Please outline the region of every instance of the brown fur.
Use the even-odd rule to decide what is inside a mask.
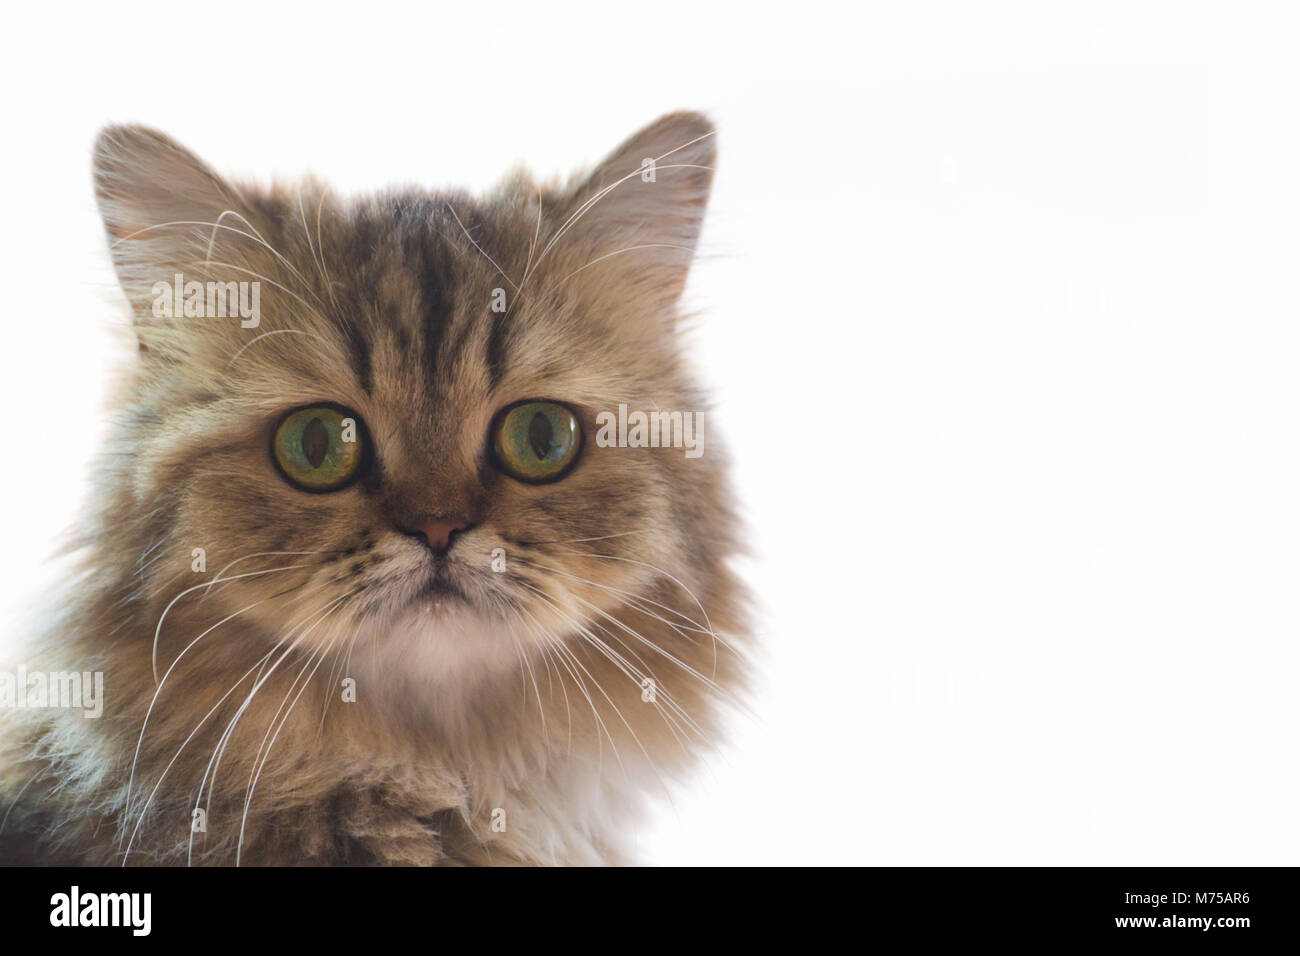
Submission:
[[[141,350],[118,397],[115,429],[95,473],[97,497],[74,546],[82,573],[65,588],[61,615],[15,659],[42,670],[104,671],[106,704],[102,720],[59,709],[0,711],[0,858],[10,862],[339,864],[599,863],[623,861],[637,807],[714,742],[725,700],[744,689],[742,595],[726,564],[737,545],[722,456],[712,430],[702,459],[671,448],[601,448],[589,439],[574,472],[554,484],[524,485],[493,471],[484,454],[495,411],[521,398],[557,398],[579,410],[588,439],[602,409],[705,409],[680,348],[678,303],[707,200],[714,155],[712,128],[697,114],[672,114],[634,136],[584,179],[544,187],[517,173],[486,198],[408,190],[345,202],[315,182],[267,191],[232,186],[164,136],[134,126],[106,129],[95,149],[95,184],[121,282],[134,311]],[[318,401],[338,402],[360,413],[379,455],[374,475],[340,492],[310,495],[290,487],[270,464],[266,436],[287,409]],[[261,280],[261,326],[247,330],[235,319],[155,319],[150,285],[177,272],[197,281]],[[454,577],[473,607],[411,604],[427,555],[400,529],[415,515],[468,515],[475,525],[453,547]],[[654,184],[636,174],[644,157],[661,157]],[[208,808],[206,833],[190,834],[194,807]],[[356,680],[357,703],[339,701],[342,677]],[[489,571],[492,549],[505,548],[508,572]],[[192,548],[205,548],[207,573],[191,571]],[[506,314],[490,311],[494,288],[506,290]],[[655,680],[657,702],[642,701],[642,678]],[[493,810],[505,810],[505,832],[492,828]],[[618,182],[582,215],[581,205]]]

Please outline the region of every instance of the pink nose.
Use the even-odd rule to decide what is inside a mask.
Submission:
[[[438,554],[442,554],[446,552],[455,533],[465,530],[468,526],[467,522],[459,518],[437,518],[416,522],[413,527],[408,533],[422,538],[431,550]]]

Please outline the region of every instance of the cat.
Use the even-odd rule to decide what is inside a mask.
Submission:
[[[703,417],[707,403],[683,351],[681,301],[712,186],[716,131],[703,115],[680,111],[641,129],[586,175],[543,184],[517,171],[484,197],[406,189],[345,201],[313,179],[291,188],[232,184],[167,136],[140,126],[107,127],[94,145],[94,190],[138,342],[114,400],[111,435],[93,470],[94,497],[69,546],[81,570],[60,592],[56,617],[15,653],[10,673],[103,675],[102,717],[68,706],[0,707],[0,862],[31,864],[594,865],[636,862],[630,848],[643,809],[715,746],[732,704],[744,702],[752,671],[747,594],[731,563],[743,548],[724,457],[709,429],[704,453],[597,439],[596,418],[626,408]]]

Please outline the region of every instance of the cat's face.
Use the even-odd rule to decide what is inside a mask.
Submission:
[[[95,179],[120,278],[135,310],[141,349],[119,446],[131,449],[127,479],[155,550],[140,561],[144,592],[159,604],[220,574],[221,582],[200,592],[213,624],[231,614],[286,647],[378,650],[390,665],[464,678],[516,661],[522,646],[554,644],[611,612],[663,575],[687,578],[701,509],[698,462],[676,448],[607,447],[597,439],[596,415],[619,408],[700,412],[677,351],[676,309],[707,197],[713,156],[711,130],[700,117],[679,113],[638,133],[581,183],[542,189],[518,176],[487,198],[405,191],[344,203],[315,184],[267,192],[233,187],[165,138],[136,128],[110,129],[98,146]],[[166,316],[168,295],[191,281],[208,288],[208,283],[243,283],[245,312],[235,316]]]

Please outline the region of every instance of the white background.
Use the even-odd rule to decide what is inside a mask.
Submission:
[[[225,172],[262,177],[314,171],[348,192],[400,182],[485,188],[517,160],[544,174],[572,172],[666,110],[703,108],[720,124],[720,165],[704,252],[688,295],[708,312],[692,348],[722,402],[707,434],[728,436],[757,557],[746,569],[761,597],[766,679],[755,719],[637,839],[650,862],[941,864],[1294,864],[1298,861],[1297,664],[1300,460],[1296,267],[1300,241],[1297,30],[1280,6],[1177,4],[609,4],[305,5],[293,14],[266,3],[11,9],[3,49],[4,331],[0,352],[3,631],[12,632],[39,585],[38,558],[77,513],[120,326],[118,301],[90,191],[89,146],[105,121],[143,121],[169,132]]]

